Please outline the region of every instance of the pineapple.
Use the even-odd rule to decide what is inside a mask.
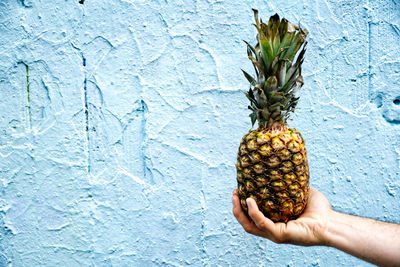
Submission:
[[[256,78],[242,70],[251,87],[246,95],[250,102],[249,109],[252,111],[250,115],[252,126],[258,120],[258,129],[252,130],[242,138],[239,148],[236,167],[237,171],[238,193],[242,209],[247,212],[246,198],[254,198],[260,210],[267,217],[276,222],[281,221],[286,222],[299,216],[307,204],[309,192],[309,171],[305,143],[299,131],[288,127],[287,122],[291,111],[293,112],[299,99],[294,93],[303,85],[303,79],[301,75],[301,68],[305,51],[307,31],[289,22],[284,18],[280,19],[278,14],[271,16],[267,25],[258,19],[258,11],[253,9],[257,32],[257,43],[254,48],[246,41],[248,57],[254,66]]]

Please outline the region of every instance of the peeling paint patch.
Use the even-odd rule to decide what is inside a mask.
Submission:
[[[33,6],[32,0],[18,0],[23,7],[28,8],[32,8]]]

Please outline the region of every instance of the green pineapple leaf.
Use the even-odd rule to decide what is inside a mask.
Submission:
[[[252,112],[249,116],[251,119],[252,127],[253,127],[257,119],[257,114],[253,112],[253,114]]]
[[[268,22],[264,23],[259,17],[258,11],[253,8],[255,25],[257,32],[256,39],[257,43],[253,46],[245,41],[248,57],[252,63],[255,71],[255,77],[242,69],[244,75],[250,84],[250,90],[245,94],[250,101],[252,126],[258,119],[259,127],[270,127],[274,122],[285,123],[289,117],[289,113],[294,111],[299,98],[295,96],[295,92],[303,86],[304,82],[301,73],[301,66],[304,60],[305,48],[307,44],[306,38],[308,33],[307,30],[293,24],[284,18],[280,18],[278,14],[275,14],[269,18]]]
[[[244,75],[251,85],[255,86],[256,84],[256,82],[254,78],[249,74],[242,69],[242,71]]]

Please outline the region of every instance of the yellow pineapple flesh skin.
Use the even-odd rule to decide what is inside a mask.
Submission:
[[[285,222],[297,218],[303,211],[307,204],[309,192],[309,172],[305,142],[300,133],[295,129],[282,125],[277,127],[275,126],[268,129],[261,128],[251,131],[243,137],[239,149],[236,166],[237,172],[238,193],[242,209],[247,213],[246,198],[254,198],[260,210],[265,216],[276,222]]]

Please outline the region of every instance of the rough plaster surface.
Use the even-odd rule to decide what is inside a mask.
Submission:
[[[400,3],[393,0],[363,2],[354,0],[258,1],[162,1],[125,0],[115,1],[71,1],[7,0],[0,3],[0,266],[340,266],[365,266],[369,264],[330,248],[279,245],[246,234],[231,215],[231,192],[236,184],[234,163],[240,138],[250,129],[246,99],[243,93],[248,86],[239,69],[252,70],[242,38],[254,43],[255,29],[250,25],[253,21],[251,7],[258,8],[263,19],[276,12],[295,22],[300,21],[310,32],[308,49],[303,70],[305,81],[298,110],[289,125],[299,129],[307,141],[312,185],[326,194],[335,209],[353,214],[400,223],[400,72]]]

